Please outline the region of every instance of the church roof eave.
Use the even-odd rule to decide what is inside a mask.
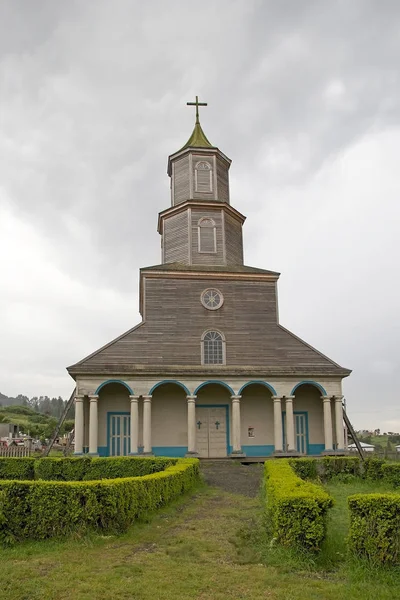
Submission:
[[[167,173],[170,177],[172,174],[172,161],[177,158],[191,152],[204,153],[215,153],[225,161],[230,166],[232,162],[218,147],[212,146],[208,147],[190,146],[184,146],[184,147],[172,154],[168,158]]]
[[[215,201],[208,202],[200,200],[189,199],[185,201],[170,207],[160,212],[158,216],[158,220],[157,231],[161,234],[162,230],[161,225],[164,218],[172,214],[180,212],[187,209],[188,207],[192,207],[194,206],[203,208],[206,207],[211,208],[214,210],[221,210],[221,206],[234,217],[238,219],[242,225],[245,221],[246,217],[236,209],[226,202],[220,202],[216,203]]]

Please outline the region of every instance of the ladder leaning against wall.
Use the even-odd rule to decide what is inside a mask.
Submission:
[[[44,457],[48,456],[56,440],[59,436],[61,428],[67,416],[70,409],[73,406],[76,392],[76,388],[75,387],[69,399],[66,403],[63,411],[56,426],[49,443],[45,448],[42,455]],[[70,448],[72,442],[73,436],[70,435],[68,442],[67,447]],[[64,450],[64,454],[66,453]]]
[[[344,403],[343,410],[343,419],[350,434],[354,442],[359,454],[361,459],[364,461],[365,459],[364,451],[363,450],[359,440],[349,419],[345,408],[345,404]]]

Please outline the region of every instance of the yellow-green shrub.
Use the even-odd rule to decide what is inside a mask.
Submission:
[[[0,457],[0,480],[8,479],[13,480],[29,480],[34,478],[34,469],[35,459],[28,457],[19,458],[17,457]]]
[[[376,564],[400,564],[400,495],[395,493],[377,494],[358,494],[348,497],[348,504],[350,511],[350,531],[348,539],[349,548],[358,556],[366,558]]]
[[[265,466],[266,512],[272,529],[272,533],[279,543],[286,546],[296,546],[315,551],[319,549],[326,534],[326,525],[327,511],[333,504],[332,498],[319,486],[310,482],[305,482],[297,476],[287,460],[283,459],[267,460]]]
[[[390,485],[396,488],[400,487],[400,463],[386,463],[388,464],[383,464],[381,468],[383,479],[386,482]]]
[[[26,538],[41,539],[68,534],[73,531],[82,531],[92,528],[100,528],[108,531],[121,532],[126,530],[135,520],[148,514],[192,488],[199,481],[199,461],[195,459],[179,459],[165,470],[141,477],[134,477],[96,481],[76,481],[72,482],[56,481],[0,481],[0,539],[11,539],[20,540]]]
[[[134,477],[146,475],[164,470],[166,467],[176,463],[177,458],[153,457],[111,457],[107,458],[97,457],[85,457],[57,458],[41,458],[35,462],[35,478],[51,481],[74,481],[108,479],[127,477]]]

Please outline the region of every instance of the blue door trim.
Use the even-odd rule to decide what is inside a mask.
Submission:
[[[107,412],[107,456],[111,456],[110,440],[111,422],[111,417],[114,416],[130,416],[130,412],[122,411],[109,411],[111,412]],[[128,454],[126,455],[129,455],[130,449],[130,430],[129,433],[128,437],[129,441],[128,448]]]
[[[226,442],[227,456],[229,456],[230,452],[230,431],[229,410],[229,405],[227,404],[196,404],[196,407],[203,408],[225,408],[226,410],[226,421],[227,425],[226,430]]]
[[[293,411],[293,415],[300,414],[305,415],[306,435],[306,455],[310,455],[309,444],[309,438],[308,417],[308,411]],[[286,415],[286,411],[282,411],[282,416],[283,439],[284,440],[285,440],[286,428],[285,430]],[[295,430],[295,439],[296,437],[296,428]],[[296,450],[297,448],[297,443],[296,445]]]

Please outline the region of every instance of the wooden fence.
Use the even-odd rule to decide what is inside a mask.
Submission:
[[[10,446],[8,447],[4,446],[0,446],[0,457],[28,457],[32,454],[31,453],[30,449],[24,446]]]

